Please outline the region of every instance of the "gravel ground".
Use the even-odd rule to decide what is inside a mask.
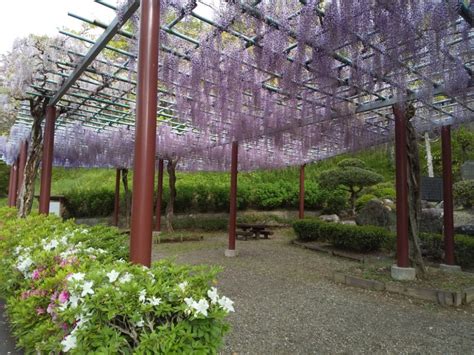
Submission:
[[[226,236],[206,237],[205,241],[155,245],[154,258],[173,257],[179,262],[198,264],[203,263],[221,265],[224,269],[220,276],[219,287],[223,293],[235,301],[236,312],[229,317],[232,329],[225,341],[224,354],[290,354],[335,353],[439,353],[474,354],[474,306],[457,309],[444,309],[437,305],[380,292],[361,290],[336,284],[328,279],[333,270],[347,270],[355,266],[353,262],[302,249],[290,244],[290,237],[287,232],[279,233],[270,240],[237,241],[238,258],[226,258],[222,255],[226,245]]]
[[[15,349],[15,342],[11,335],[10,336],[9,326],[8,322],[4,313],[4,301],[0,299],[0,354],[4,355],[5,354],[21,354],[23,353]]]

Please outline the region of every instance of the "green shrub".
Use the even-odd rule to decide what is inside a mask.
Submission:
[[[457,204],[461,205],[465,208],[470,208],[474,206],[474,180],[464,180],[454,184],[453,189],[454,197]]]
[[[388,237],[389,232],[382,228],[370,226],[355,226],[333,223],[324,222],[317,219],[307,219],[294,222],[293,227],[299,240],[308,241],[316,240],[319,241],[328,241],[335,246],[342,249],[357,251],[362,252],[366,252],[380,249],[384,242]]]
[[[7,195],[8,191],[9,178],[10,174],[10,170],[9,166],[5,164],[6,163],[0,160],[0,197],[5,196]]]
[[[65,194],[65,205],[67,212],[67,217],[73,217],[77,218],[88,217],[103,217],[111,215],[113,213],[115,196],[113,191],[104,188],[96,190],[90,189],[75,189],[71,190]]]
[[[25,219],[16,219],[14,210],[0,209],[1,232],[0,245],[0,295],[7,299],[8,314],[17,343],[27,353],[51,353],[58,354],[64,352],[77,354],[98,353],[148,354],[193,353],[217,353],[228,326],[224,319],[229,312],[233,311],[232,302],[228,298],[218,296],[216,288],[210,288],[219,269],[202,266],[176,265],[166,261],[153,264],[151,268],[131,264],[123,260],[128,254],[128,239],[116,229],[104,227],[87,228],[75,225],[72,221],[63,222],[57,217],[31,216]]]
[[[364,195],[363,195],[356,200],[356,210],[360,210],[362,208],[370,201],[377,198],[378,197],[372,194],[366,194]]]

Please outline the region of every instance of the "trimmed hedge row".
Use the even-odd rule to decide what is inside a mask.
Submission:
[[[325,222],[317,219],[306,219],[295,221],[292,226],[299,240],[304,241],[326,241],[341,249],[351,250],[361,252],[365,252],[382,249],[386,249],[392,251],[396,250],[396,234],[375,226],[356,226]],[[462,235],[455,235],[455,251],[457,262],[460,266],[467,267],[474,266],[474,238]],[[443,235],[422,233],[420,239],[423,248],[428,256],[438,259],[442,258],[444,245]]]
[[[327,241],[339,248],[344,249],[362,252],[366,252],[380,249],[387,238],[389,238],[389,232],[382,228],[371,226],[355,226],[334,223],[330,223],[315,219],[306,219],[294,222],[293,227],[298,238],[303,241]]]
[[[241,181],[239,185],[237,202],[239,211],[249,208],[259,210],[288,209],[296,209],[298,205],[298,184],[284,182],[274,183],[259,182],[252,185],[246,181]],[[212,182],[207,183],[199,182],[193,184],[177,179],[177,194],[174,208],[176,213],[192,213],[225,212],[229,207],[229,184]],[[114,191],[107,188],[93,188],[89,189],[72,189],[65,193],[67,216],[76,218],[89,217],[102,217],[109,216],[113,213],[114,203]],[[347,193],[341,190],[330,191],[322,189],[314,182],[308,181],[305,187],[305,205],[307,209],[321,210],[325,213],[338,213],[347,207]],[[165,185],[163,195],[162,213],[165,211],[169,195],[169,189]],[[124,196],[122,191],[121,204],[124,207]],[[125,210],[122,206],[121,212]]]

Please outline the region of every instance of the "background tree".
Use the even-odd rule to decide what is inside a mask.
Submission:
[[[167,160],[167,169],[169,181],[169,200],[166,207],[166,224],[168,232],[173,232],[174,230],[172,224],[174,213],[174,205],[176,197],[176,167],[179,161],[179,158],[171,158]]]
[[[350,197],[349,199],[351,210],[351,214],[355,215],[355,208],[356,200],[363,188],[374,185],[383,181],[383,176],[371,170],[367,169],[366,164],[362,160],[350,158],[351,159],[345,159],[339,162],[336,168],[325,171],[321,173],[319,180],[320,185],[324,188],[330,189],[334,189],[339,187],[344,189],[350,193]]]

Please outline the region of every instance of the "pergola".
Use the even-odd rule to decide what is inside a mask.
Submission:
[[[53,69],[31,85],[30,95],[50,96],[44,132],[44,148],[41,177],[40,212],[48,214],[52,165],[81,166],[133,167],[134,175],[131,229],[131,261],[148,265],[151,260],[154,174],[157,166],[162,180],[163,159],[180,156],[183,169],[192,170],[231,170],[231,194],[228,256],[235,255],[237,170],[300,166],[300,217],[304,217],[304,164],[391,141],[395,136],[396,150],[397,228],[397,266],[409,268],[408,250],[406,109],[409,103],[416,113],[411,123],[419,130],[426,131],[441,128],[443,149],[446,264],[454,265],[450,127],[473,120],[473,16],[470,4],[463,1],[422,1],[408,0],[380,1],[333,0],[329,2],[306,1],[227,0],[208,18],[197,11],[202,1],[188,0],[130,0],[118,8],[100,0],[95,1],[118,12],[117,17],[109,24],[70,14],[83,22],[104,29],[103,34],[95,40],[62,30],[62,35],[89,47],[83,53],[67,47],[55,49],[71,60],[52,59]],[[11,186],[15,192],[16,174],[23,169],[26,153],[25,137],[31,120],[26,107],[22,107],[10,138],[7,159],[12,163]],[[111,40],[127,40],[126,50],[113,45]],[[57,116],[58,107],[65,113]]]

